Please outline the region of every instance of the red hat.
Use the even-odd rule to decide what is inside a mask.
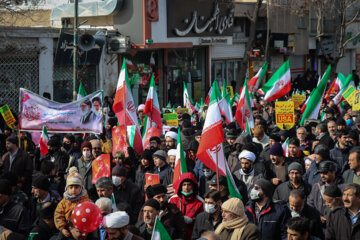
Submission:
[[[85,146],[86,147],[90,149],[91,150],[92,150],[92,146],[90,142],[88,141],[84,141],[81,145],[81,152]]]

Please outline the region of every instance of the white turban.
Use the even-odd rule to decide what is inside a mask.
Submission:
[[[168,131],[165,135],[165,139],[167,137],[173,138],[171,139],[177,140],[177,136],[178,134],[172,131]]]
[[[252,162],[254,162],[256,158],[255,154],[254,153],[247,150],[243,150],[239,155],[239,159],[242,159],[243,158],[248,160]]]
[[[120,228],[128,225],[129,223],[129,215],[124,211],[117,211],[106,215],[103,219],[103,225],[107,228]]]
[[[170,149],[167,154],[169,156],[175,156],[176,157],[177,150],[175,149]]]

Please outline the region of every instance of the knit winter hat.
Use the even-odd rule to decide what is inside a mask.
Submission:
[[[258,185],[262,190],[265,195],[271,199],[274,191],[274,188],[271,182],[267,180],[262,178],[263,179],[259,179],[254,182],[254,184]]]
[[[83,180],[82,176],[78,173],[78,171],[76,167],[71,167],[69,171],[69,174],[66,180],[66,188],[71,185],[76,185],[83,186]]]
[[[270,155],[280,156],[284,156],[284,154],[282,146],[279,142],[276,142],[270,149]]]
[[[116,165],[112,170],[112,176],[126,177],[127,175],[127,168],[123,167],[119,165]]]
[[[146,188],[146,194],[148,198],[152,198],[157,195],[163,193],[167,194],[167,189],[164,185],[160,184],[154,184],[156,185],[151,185]]]
[[[303,168],[301,164],[297,162],[292,162],[288,167],[288,174],[289,174],[291,170],[298,170],[302,175],[303,171]]]
[[[165,162],[167,157],[165,151],[161,150],[157,150],[153,155],[153,158],[157,157],[158,158],[164,161]]]
[[[18,146],[18,138],[15,136],[11,136],[7,138],[6,141],[14,144],[17,146]]]
[[[92,149],[92,144],[88,141],[84,141],[81,145],[81,152],[85,146],[86,147],[90,149],[91,151]]]
[[[238,216],[242,216],[245,214],[244,211],[244,206],[242,201],[238,198],[230,198],[222,204],[221,208],[224,210],[228,211]]]
[[[41,175],[37,176],[37,177],[33,179],[32,186],[34,186],[34,187],[42,190],[49,191],[50,186],[50,182],[48,178],[46,176]]]
[[[158,201],[152,198],[148,200],[147,200],[143,207],[148,206],[152,207],[158,211],[160,211],[160,205]]]

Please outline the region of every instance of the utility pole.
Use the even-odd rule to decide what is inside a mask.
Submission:
[[[77,72],[78,62],[78,57],[78,35],[77,37],[78,31],[78,0],[74,0],[74,21],[73,25],[74,29],[73,44],[73,101],[76,101],[77,99],[76,85],[78,76],[77,77],[78,70]]]

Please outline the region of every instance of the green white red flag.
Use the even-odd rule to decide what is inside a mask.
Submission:
[[[237,106],[237,108],[235,114],[235,118],[238,124],[242,130],[246,129],[247,120],[248,120],[250,128],[254,128],[254,121],[252,113],[251,102],[250,95],[247,86],[247,81],[245,78],[244,84],[240,91],[239,100]]]
[[[324,97],[326,86],[330,75],[331,69],[331,65],[329,65],[327,69],[323,75],[318,85],[313,91],[310,96],[308,101],[306,103],[306,107],[301,120],[300,125],[304,124],[305,119],[318,119],[319,112],[323,97]]]
[[[207,105],[209,105],[212,92],[212,85],[210,88],[207,96],[204,103]]]
[[[188,172],[187,168],[186,161],[183,148],[181,139],[181,135],[180,128],[178,129],[177,142],[176,157],[174,169],[173,179],[173,183],[174,183],[181,178],[179,177],[184,173]]]
[[[291,77],[289,60],[287,60],[273,75],[268,82],[267,81],[261,90],[264,92],[265,96],[264,95],[264,100],[269,101],[273,101],[283,96],[288,93],[291,89]]]
[[[46,126],[43,126],[42,132],[40,137],[39,144],[40,148],[40,152],[41,154],[46,155],[48,153],[48,149],[47,144],[49,140],[49,139]]]
[[[283,150],[284,154],[285,157],[289,157],[289,149],[288,151],[289,147],[289,139],[288,137],[282,145]]]
[[[325,95],[325,99],[326,99],[328,103],[330,99],[330,95],[336,94],[335,95],[339,93],[339,92],[343,87],[345,83],[345,79],[346,80],[343,74],[339,73],[338,75],[333,81],[329,89]]]
[[[336,105],[339,105],[344,99],[342,95],[346,91],[348,87],[352,86],[356,87],[355,86],[353,79],[353,75],[351,74],[348,75],[346,79],[345,78],[340,72],[338,76],[339,77],[346,80],[344,80],[344,83],[338,94],[332,99]]]
[[[268,64],[265,60],[265,62],[261,68],[259,70],[255,76],[248,81],[247,85],[250,92],[256,92],[258,90],[265,75],[268,67]]]
[[[161,222],[158,216],[156,216],[155,224],[154,227],[153,232],[151,238],[151,240],[171,240],[171,238],[164,226]]]
[[[201,160],[206,166],[211,165],[210,169],[214,169],[214,163],[209,159],[209,155],[208,151],[212,149],[219,144],[225,141],[223,129],[222,124],[222,120],[218,104],[218,100],[217,91],[212,91],[210,102],[207,112],[203,128],[200,142],[199,147],[197,153],[197,158]],[[216,80],[213,83],[213,88],[215,88]],[[209,164],[204,163],[207,162]],[[216,169],[216,164],[215,167]]]
[[[190,114],[192,114],[192,112],[196,109],[193,106],[193,102],[190,95],[189,95],[185,82],[183,82],[183,103],[185,108],[188,108]]]
[[[77,96],[77,100],[79,100],[85,97],[86,95],[87,97],[87,94],[83,86],[82,82],[80,82],[78,91]]]
[[[154,77],[154,74],[152,74],[151,79],[146,101],[145,103],[144,114],[148,116],[150,121],[155,123],[157,128],[161,130],[162,130],[162,125],[160,108],[157,94],[156,89]]]
[[[135,132],[133,148],[140,155],[143,151],[142,140],[141,136],[140,129],[137,117],[135,104],[132,96],[130,84],[127,71],[125,58],[124,57],[122,67],[119,76],[114,102],[113,109],[117,117],[120,126],[135,126]]]

